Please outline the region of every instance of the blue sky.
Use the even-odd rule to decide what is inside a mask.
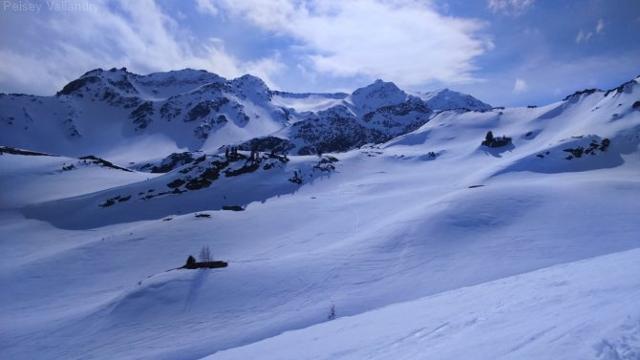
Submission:
[[[640,1],[636,0],[580,0],[576,1],[510,0],[205,0],[182,1],[174,0],[106,1],[71,0],[0,0],[0,91],[52,94],[66,83],[92,68],[127,67],[131,72],[145,73],[190,67],[205,69],[231,78],[248,72],[262,77],[271,87],[291,91],[351,91],[378,78],[395,82],[405,90],[426,91],[445,87],[469,93],[494,105],[521,105],[550,103],[576,90],[591,87],[613,87],[640,74]]]

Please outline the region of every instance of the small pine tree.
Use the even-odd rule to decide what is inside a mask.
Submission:
[[[332,304],[330,309],[329,314],[327,318],[329,320],[334,320],[336,317],[336,311],[335,306],[336,305]]]

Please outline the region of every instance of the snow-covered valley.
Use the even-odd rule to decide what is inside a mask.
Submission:
[[[253,77],[225,80],[216,75],[186,71],[142,76],[116,70],[103,72],[88,85],[111,84],[97,89],[76,84],[55,97],[1,96],[0,145],[6,145],[0,156],[0,298],[0,357],[10,359],[321,359],[402,358],[547,359],[551,358],[636,359],[640,356],[640,221],[640,77],[609,91],[581,91],[558,102],[535,108],[495,108],[456,92],[413,96],[382,80],[349,94],[295,94],[271,91]],[[176,269],[207,245],[214,259],[228,262],[226,269]],[[77,114],[60,117],[62,103]],[[190,113],[198,115],[194,123],[181,117]],[[30,155],[15,148],[48,153]],[[457,104],[479,106],[473,110]]]

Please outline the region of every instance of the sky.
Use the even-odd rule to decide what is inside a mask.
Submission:
[[[141,74],[186,68],[204,69],[231,78],[247,73],[259,76],[273,89],[300,92],[352,91],[379,79],[393,82],[406,91],[428,91],[447,88],[468,93],[495,106],[540,105],[556,101],[577,90],[588,88],[612,88],[640,74],[640,0],[242,0],[103,0],[0,0],[0,91],[50,95],[87,71],[96,68],[126,67],[130,71]]]

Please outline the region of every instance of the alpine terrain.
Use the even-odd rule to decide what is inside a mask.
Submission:
[[[189,69],[141,75],[117,68],[91,70],[50,96],[0,93],[0,359],[10,359],[640,359],[640,76],[612,89],[580,90],[546,106],[496,108],[469,95],[449,90],[409,92],[381,79],[350,93],[297,93],[273,90],[252,74],[228,79],[206,71]]]

